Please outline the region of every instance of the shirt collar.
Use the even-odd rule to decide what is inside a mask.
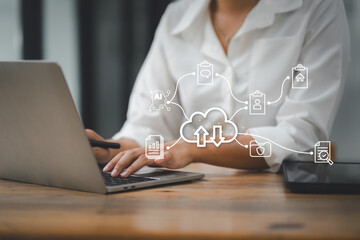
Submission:
[[[260,0],[259,2],[252,10],[248,15],[243,25],[240,30],[235,36],[240,35],[247,32],[257,29],[265,28],[273,25],[275,17],[278,14],[289,12],[297,9],[302,6],[302,0]]]
[[[180,34],[185,31],[191,28],[192,24],[197,20],[201,20],[204,15],[208,9],[209,3],[210,5],[210,0],[196,0],[198,1],[194,1],[189,4],[188,9],[185,13],[181,18],[181,19],[178,23],[174,28],[171,33],[174,35]]]
[[[272,25],[276,14],[292,11],[301,7],[302,5],[302,0],[260,0],[258,4],[252,10],[247,17],[242,28],[241,29],[240,33],[248,32],[255,29],[264,28]],[[198,22],[204,19],[209,8],[210,0],[198,0],[190,3],[188,7],[189,8],[182,17],[177,25],[173,29],[171,32],[174,36],[189,31],[193,33],[197,32]]]

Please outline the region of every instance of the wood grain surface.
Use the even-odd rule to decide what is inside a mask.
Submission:
[[[267,173],[241,171],[198,164],[193,164],[183,170],[202,172],[206,174],[205,179],[200,181],[122,193],[103,195],[0,180],[0,239],[36,238],[49,239],[175,239],[326,239],[360,239],[360,195],[331,195],[293,194],[288,192],[283,184],[283,175]]]

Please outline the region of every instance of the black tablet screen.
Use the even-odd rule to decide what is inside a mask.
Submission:
[[[286,171],[287,179],[288,182],[311,183],[345,183],[360,184],[360,163],[334,163],[333,165],[325,164],[318,164],[311,162],[290,161],[286,161],[284,170]]]

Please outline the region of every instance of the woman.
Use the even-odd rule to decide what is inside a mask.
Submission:
[[[241,169],[267,169],[274,172],[278,170],[283,160],[296,152],[305,152],[296,156],[300,158],[308,157],[311,153],[306,151],[312,148],[317,141],[328,139],[341,95],[349,59],[349,36],[345,12],[342,1],[284,0],[219,0],[207,1],[180,1],[170,4],[159,25],[150,51],[138,76],[131,96],[127,120],[120,132],[112,138],[122,145],[120,151],[92,148],[100,164],[108,162],[103,171],[112,171],[112,176],[126,177],[146,165],[158,165],[170,168],[181,168],[193,162],[199,162],[226,167]],[[181,138],[179,130],[186,119],[195,112],[204,112],[214,107],[222,109],[237,127],[239,133],[234,141],[226,142],[232,136],[225,136],[225,141],[221,144],[206,144],[205,148]],[[167,149],[163,158],[153,160],[145,157],[144,141],[148,135],[161,135],[165,138]],[[196,82],[196,66],[204,60],[213,64],[213,81],[211,85],[201,86]],[[166,102],[170,110],[149,111],[152,90],[160,90],[164,93],[170,90],[169,97],[174,104]],[[299,64],[308,68],[307,89],[297,89],[292,87],[290,76],[293,68]],[[251,106],[249,95],[257,91],[263,94],[265,105],[256,105],[266,109],[266,114],[254,115],[248,110]],[[91,130],[87,130],[89,139],[104,140]],[[216,143],[223,136],[218,133]],[[212,124],[215,119],[206,119]]]

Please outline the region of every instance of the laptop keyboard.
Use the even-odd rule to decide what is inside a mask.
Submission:
[[[144,182],[153,181],[158,179],[142,177],[135,176],[131,176],[124,178],[120,176],[115,177],[111,177],[111,175],[107,173],[101,172],[103,178],[106,186],[113,186],[130,184]]]

